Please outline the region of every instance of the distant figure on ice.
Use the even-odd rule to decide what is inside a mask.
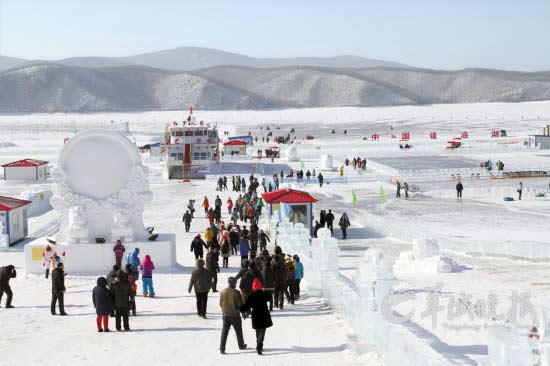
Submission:
[[[399,181],[397,181],[396,184],[396,198],[401,198],[401,185]]]
[[[122,265],[122,260],[125,250],[125,248],[121,241],[122,240],[117,240],[117,241],[114,247],[113,246],[113,251],[115,255],[116,266],[117,265],[120,269]]]
[[[298,255],[294,255],[293,258],[295,265],[296,269],[295,280],[296,278],[295,285],[295,300],[299,300],[300,296],[300,283],[304,276],[304,267]]]
[[[327,228],[331,231],[331,236],[333,233],[333,227],[334,215],[330,209],[329,208],[329,212],[326,214],[325,219],[327,224]]]
[[[228,282],[229,286],[220,293],[220,304],[222,315],[223,324],[220,345],[220,353],[225,355],[226,343],[230,328],[233,327],[236,334],[239,349],[243,350],[247,348],[247,344],[245,344],[242,329],[242,322],[240,313],[240,309],[242,305],[242,300],[241,293],[236,288],[237,280],[233,277],[229,277]]]
[[[209,201],[207,197],[205,195],[203,202],[202,207],[203,205],[204,211],[206,216],[208,216],[209,208]]]
[[[273,325],[270,314],[268,309],[269,295],[262,290],[262,283],[257,279],[255,279],[252,285],[253,292],[248,297],[245,303],[240,308],[241,312],[247,312],[252,310],[252,326],[256,333],[256,338],[257,344],[256,349],[258,354],[262,355],[266,330]]]
[[[460,181],[456,184],[457,198],[458,199],[462,199],[462,193],[464,189],[463,185],[461,181]]]
[[[207,303],[208,297],[208,293],[211,288],[211,278],[210,274],[208,270],[204,268],[205,264],[204,259],[198,259],[196,262],[196,267],[192,272],[188,290],[189,294],[194,289],[196,297],[197,315],[202,318],[206,319]]]
[[[284,264],[282,256],[278,255],[274,257],[273,262],[274,286],[274,305],[283,311],[284,301],[284,293],[287,286],[287,282],[288,272],[287,268]]]
[[[339,175],[342,177],[344,173],[344,169],[342,165],[339,169]]]
[[[6,302],[6,308],[14,308],[13,304],[12,306],[13,293],[9,284],[10,279],[15,278],[17,274],[14,265],[8,265],[0,268],[0,304],[3,295],[5,292],[7,297]]]
[[[339,221],[339,225],[341,229],[342,233],[342,239],[346,239],[347,237],[347,228],[351,225],[350,222],[348,215],[344,212],[341,217]]]
[[[137,294],[136,274],[133,270],[131,266],[132,265],[127,264],[125,268],[127,275],[128,281],[130,284],[132,292],[131,299],[130,310],[132,311],[132,315],[136,317],[136,303],[135,299]]]
[[[403,187],[403,189],[405,193],[405,198],[409,198],[409,193],[408,195],[409,187],[407,182],[404,182]]]
[[[183,221],[185,225],[185,231],[188,232],[189,232],[191,223],[192,221],[192,216],[188,209],[183,216],[182,222]]]
[[[57,268],[52,271],[52,289],[51,312],[52,315],[56,315],[55,308],[57,303],[59,306],[60,315],[63,316],[67,315],[64,309],[64,294],[66,290],[65,285],[65,276],[64,267],[63,263],[58,263]]]
[[[239,251],[241,256],[241,260],[245,260],[248,259],[250,248],[249,242],[246,236],[242,235],[242,231],[241,234],[241,238],[239,244]],[[243,233],[244,231],[246,229],[243,229]]]
[[[319,184],[319,185],[322,189],[324,178],[321,172],[319,172],[318,176],[317,176]]]
[[[146,297],[151,297],[151,298],[155,297],[155,292],[153,286],[153,270],[155,270],[155,267],[149,255],[146,255],[143,262],[140,266],[142,273],[142,278],[143,296]]]
[[[518,198],[520,200],[522,199],[523,183],[521,182],[520,181],[517,188]]]
[[[110,332],[108,325],[109,319],[109,315],[114,311],[113,306],[111,294],[107,288],[107,281],[105,277],[99,277],[97,280],[97,286],[93,289],[92,296],[93,304],[96,311],[96,323],[98,332]]]
[[[110,291],[114,302],[115,314],[115,323],[117,331],[122,331],[121,320],[125,331],[130,331],[129,320],[129,312],[132,293],[131,287],[128,281],[127,274],[121,270],[118,273],[118,279],[112,285]]]

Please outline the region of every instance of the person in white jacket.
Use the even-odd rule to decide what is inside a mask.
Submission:
[[[55,259],[57,255],[53,249],[50,245],[47,245],[45,250],[43,253],[43,265],[45,269],[45,279],[49,278],[50,269],[53,269],[52,270],[56,268],[56,261]]]

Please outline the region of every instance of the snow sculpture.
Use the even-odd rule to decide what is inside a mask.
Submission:
[[[413,239],[413,250],[401,252],[399,257],[396,261],[394,268],[396,272],[419,273],[427,273],[431,274],[440,273],[446,273],[455,272],[458,266],[453,259],[440,255],[439,246],[436,239],[432,238]]]
[[[320,157],[320,170],[331,171],[336,169],[334,166],[334,160],[331,154],[325,154]]]
[[[285,153],[286,157],[288,161],[299,161],[299,158],[297,149],[295,146],[291,146],[289,147],[288,147]]]
[[[145,205],[151,202],[152,196],[146,176],[147,170],[142,164],[137,148],[123,135],[117,131],[95,130],[89,130],[78,133],[66,144],[60,154],[57,165],[52,169],[51,174],[55,184],[51,204],[59,215],[60,229],[57,242],[76,243],[93,242],[98,237],[112,242],[117,239],[130,240],[145,240],[148,235],[144,228],[142,217]]]

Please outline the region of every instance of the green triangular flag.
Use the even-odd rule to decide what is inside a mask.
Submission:
[[[358,204],[358,200],[357,196],[353,190],[352,191],[352,201],[354,204]]]
[[[386,198],[386,194],[382,186],[380,186],[380,203],[386,203],[387,199]]]

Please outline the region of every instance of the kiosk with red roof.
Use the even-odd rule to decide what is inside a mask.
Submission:
[[[48,166],[48,162],[40,160],[32,159],[24,159],[21,160],[2,165],[4,172],[4,180],[17,181],[42,181],[46,179]]]
[[[287,188],[271,192],[265,193],[262,196],[264,200],[268,205],[268,211],[270,219],[274,213],[278,211],[280,215],[288,218],[290,222],[297,223],[302,223],[306,227],[310,229],[310,233],[312,233],[314,227],[313,222],[313,204],[318,200],[306,192]]]
[[[0,196],[0,247],[7,247],[26,237],[28,233],[27,208],[31,201],[17,199],[9,197]]]
[[[242,155],[246,155],[246,150],[247,142],[240,140],[230,140],[232,141],[225,142],[223,145],[223,149],[225,156]]]

